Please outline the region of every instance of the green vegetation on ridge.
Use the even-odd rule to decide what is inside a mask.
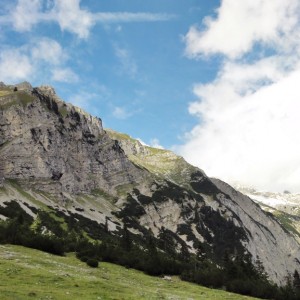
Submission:
[[[183,158],[177,155],[171,151],[163,149],[155,148],[148,146],[143,145],[137,140],[133,138],[126,134],[107,129],[106,131],[112,139],[118,140],[121,144],[123,149],[127,155],[130,160],[137,165],[141,167],[145,168],[153,174],[153,175],[160,176],[166,179],[187,187],[189,186],[189,180],[191,175],[196,169],[196,168],[187,163]],[[134,149],[133,152],[127,149]]]
[[[16,105],[20,105],[25,106],[30,103],[34,101],[34,96],[31,95],[23,91],[14,91],[6,88],[4,89],[0,89],[0,108],[2,109],[6,109],[12,106]]]
[[[282,211],[277,210],[273,212],[274,215],[279,221],[284,228],[293,234],[299,237],[300,239],[300,233],[298,229],[297,231],[297,221],[298,223],[300,219],[299,216],[295,216],[284,212]]]

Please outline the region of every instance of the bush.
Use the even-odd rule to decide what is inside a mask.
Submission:
[[[97,268],[99,263],[98,262],[96,259],[88,259],[86,262],[87,265],[94,268]]]
[[[80,257],[77,257],[81,260],[79,261],[86,262],[90,259],[88,257],[84,256]]]

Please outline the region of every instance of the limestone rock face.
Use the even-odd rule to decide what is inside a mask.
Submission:
[[[232,201],[220,196],[220,200],[225,207],[236,213],[241,222],[241,226],[247,227],[247,236],[248,238],[245,244],[252,256],[260,259],[270,277],[279,280],[285,276],[291,270],[297,266],[299,262],[300,252],[299,244],[280,225],[276,219],[262,210],[258,204],[254,204],[253,200],[237,191],[227,184],[217,179],[213,179],[214,184],[224,193],[229,196]]]
[[[13,87],[0,83],[0,205],[5,205],[5,201],[17,201],[34,217],[34,210],[29,207],[42,207],[46,205],[67,214],[76,213],[102,224],[106,222],[110,231],[116,231],[125,224],[130,231],[141,237],[149,232],[165,246],[166,242],[177,251],[205,254],[219,263],[227,252],[234,258],[240,255],[249,254],[254,264],[259,260],[263,265],[270,279],[279,284],[284,283],[285,277],[296,270],[300,271],[300,257],[299,244],[271,215],[265,212],[250,199],[219,180],[208,178],[202,170],[192,166],[170,151],[148,147],[126,135],[103,129],[101,120],[86,113],[81,109],[66,103],[59,98],[52,87],[48,86],[33,88],[27,82]]]
[[[57,196],[67,193],[71,194],[88,193],[92,190],[99,188],[113,192],[116,186],[130,183],[136,181],[142,177],[139,171],[126,157],[118,142],[110,138],[103,129],[101,120],[85,113],[80,109],[65,103],[57,97],[53,88],[44,86],[21,94],[15,92],[7,93],[6,98],[11,96],[12,102],[7,102],[5,107],[0,111],[0,137],[1,153],[0,174],[3,179],[16,179],[24,181],[38,189],[53,193]],[[25,105],[19,103],[25,95],[29,99]]]

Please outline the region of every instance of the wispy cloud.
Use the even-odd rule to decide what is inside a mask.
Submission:
[[[88,111],[97,111],[97,107],[99,106],[99,101],[103,98],[103,94],[107,93],[106,92],[106,88],[103,86],[99,87],[101,88],[95,89],[95,92],[92,92],[84,90],[80,90],[75,93],[77,94],[71,95],[68,100],[68,101],[76,106],[86,109]]]
[[[118,68],[118,72],[121,74],[125,74],[133,78],[135,77],[138,71],[138,69],[137,65],[135,61],[128,50],[120,47],[116,45],[114,47],[116,57],[117,57],[120,63],[120,67]]]
[[[123,120],[127,119],[133,115],[134,113],[135,112],[131,112],[126,109],[126,108],[118,106],[115,106],[113,109],[112,113],[115,118]]]
[[[16,81],[23,80],[27,79],[33,74],[34,68],[30,59],[24,52],[22,49],[12,48],[1,51],[0,56],[0,76],[1,80],[9,83],[13,83]]]
[[[144,146],[152,147],[154,148],[161,149],[165,149],[160,143],[159,139],[155,138],[153,138],[151,139],[149,144],[145,143],[142,139],[139,138],[135,138]]]
[[[10,16],[5,16],[7,17],[3,19],[9,22],[7,23],[12,23],[14,29],[18,31],[27,31],[31,29],[36,23],[41,21],[42,19],[42,14],[40,13],[41,9],[41,1],[37,0],[28,1],[24,0],[19,0],[16,6],[11,12]]]
[[[41,22],[54,22],[58,24],[62,31],[68,31],[76,35],[80,38],[88,38],[91,28],[98,23],[102,23],[106,24],[111,23],[134,22],[148,22],[167,21],[175,17],[174,15],[164,14],[156,13],[158,14],[143,12],[134,13],[128,12],[92,12],[86,9],[80,8],[80,0],[55,0],[51,1],[43,0],[18,0],[16,6],[10,9],[6,15],[0,16],[0,24],[5,25],[12,26],[15,30],[20,32],[29,31],[36,25]]]
[[[68,59],[66,52],[57,41],[48,38],[44,38],[37,41],[33,40],[26,44],[19,47],[0,47],[1,51],[0,56],[0,79],[6,82],[13,83],[22,80],[31,80],[40,79],[51,74],[53,80],[63,82],[75,82],[78,80],[78,76],[69,68],[65,66]]]
[[[199,123],[186,137],[186,143],[177,150],[191,162],[201,167],[211,176],[220,177],[228,181],[237,181],[264,189],[300,191],[299,177],[300,173],[300,137],[297,131],[300,126],[300,118],[296,115],[300,108],[299,100],[300,96],[299,84],[300,80],[300,16],[299,1],[293,0],[282,1],[278,0],[270,1],[266,0],[248,1],[223,0],[215,18],[207,17],[204,22],[205,28],[191,27],[185,38],[186,46],[186,53],[189,57],[198,59],[217,54],[222,55],[223,60],[216,78],[208,84],[195,84],[194,93],[199,99],[189,105],[189,112],[199,118]]]
[[[54,81],[70,83],[74,83],[79,81],[79,77],[78,76],[74,71],[69,68],[54,68],[52,71],[52,80]]]
[[[106,13],[97,13],[93,14],[93,20],[97,22],[108,23],[134,22],[151,22],[164,21],[168,21],[175,18],[176,17],[175,15],[158,13],[157,14],[151,13],[145,13],[139,12],[141,13],[120,12],[112,13],[108,12]]]
[[[34,44],[31,50],[31,55],[34,60],[41,60],[54,65],[58,65],[62,63],[68,59],[66,52],[57,41],[51,39],[45,38],[39,40],[35,43]]]
[[[68,102],[89,112],[96,116],[103,116],[105,104],[107,104],[109,98],[110,98],[111,94],[110,90],[104,85],[99,83],[94,82],[94,83],[91,82],[89,86],[79,86],[79,89],[76,90],[72,89],[69,96],[66,99]]]
[[[154,148],[163,149],[165,148],[160,144],[160,141],[156,138],[154,138],[150,140],[150,146]]]

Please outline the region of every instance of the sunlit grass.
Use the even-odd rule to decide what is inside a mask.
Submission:
[[[213,290],[189,283],[180,281],[177,277],[173,277],[171,281],[166,281],[161,278],[148,276],[138,271],[121,267],[117,265],[106,263],[100,263],[99,267],[95,269],[89,267],[75,258],[73,254],[65,257],[54,256],[43,252],[18,246],[4,245],[0,245],[0,272],[1,276],[0,287],[1,300],[12,299],[74,299],[130,299],[134,300],[147,299],[204,299],[209,300],[224,299],[255,299],[248,297],[234,294],[219,290]]]
[[[8,95],[12,93],[12,91],[10,90],[0,90],[0,97]]]

